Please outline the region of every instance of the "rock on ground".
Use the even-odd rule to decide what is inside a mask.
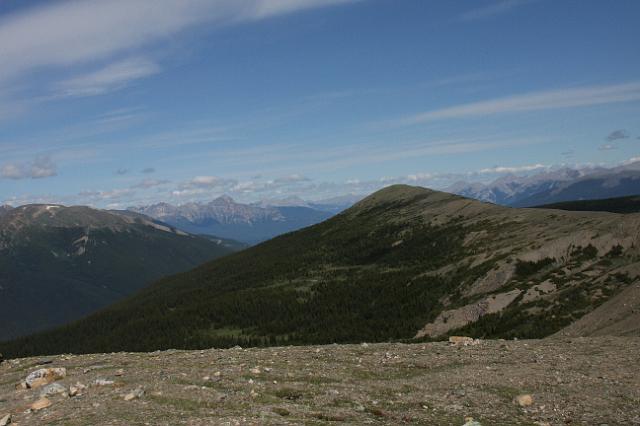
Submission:
[[[453,345],[449,343],[340,345],[277,348],[123,353],[52,357],[52,368],[66,368],[66,377],[56,382],[66,388],[82,386],[75,397],[57,393],[40,400],[41,389],[16,388],[16,384],[37,367],[39,360],[35,358],[8,360],[0,365],[0,415],[10,414],[15,425],[218,425],[379,424],[464,425],[593,425],[640,424],[640,338],[599,337],[512,341],[481,341],[473,345]],[[99,380],[112,381],[112,385],[83,387],[81,383],[95,383]],[[518,396],[531,396],[525,405],[518,402]]]

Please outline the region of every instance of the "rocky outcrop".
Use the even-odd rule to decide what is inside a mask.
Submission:
[[[440,314],[433,322],[426,325],[416,334],[416,338],[427,337],[437,337],[445,334],[449,331],[462,327],[470,323],[478,321],[481,317],[488,314],[500,312],[517,298],[523,292],[517,288],[516,290],[498,294],[487,297],[478,302],[455,309],[445,311]]]

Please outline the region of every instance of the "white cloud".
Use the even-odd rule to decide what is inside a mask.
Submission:
[[[7,163],[0,166],[0,178],[16,180],[27,179],[39,179],[57,176],[57,166],[49,156],[39,156],[33,162],[19,163]]]
[[[144,58],[133,58],[114,63],[93,72],[56,83],[55,87],[55,91],[58,96],[78,97],[99,95],[123,88],[131,82],[160,72],[160,68],[156,63]]]
[[[534,165],[514,166],[496,166],[491,168],[487,168],[481,169],[478,173],[484,174],[499,173],[497,174],[506,173],[515,173],[532,171],[549,168],[550,167],[542,164],[532,164]]]
[[[599,145],[598,150],[603,151],[615,150],[619,148],[614,144],[604,144],[600,146]]]
[[[189,181],[181,183],[179,187],[180,190],[201,189],[224,189],[234,185],[238,182],[233,179],[227,179],[215,176],[197,176]]]
[[[640,82],[632,82],[623,84],[604,86],[595,86],[536,92],[471,103],[435,110],[413,115],[397,121],[395,124],[402,125],[411,125],[445,119],[488,116],[497,114],[577,107],[582,107],[605,104],[636,101],[640,100]]]
[[[354,0],[132,0],[85,0],[79,1],[48,2],[45,6],[30,7],[23,11],[9,14],[0,20],[0,80],[17,76],[26,71],[52,66],[60,67],[102,60],[166,39],[197,24],[207,23],[221,25],[244,21],[257,20],[311,8],[347,3]]]
[[[280,177],[275,179],[274,182],[277,184],[292,184],[296,183],[309,181],[310,179],[306,177],[299,174],[291,174],[291,175]]]
[[[170,181],[168,180],[150,179],[146,179],[131,186],[131,188],[146,189],[148,189],[168,184]]]
[[[90,190],[81,192],[77,195],[87,202],[89,200],[98,202],[103,201],[120,200],[128,198],[133,196],[137,193],[131,188],[122,188],[120,189],[104,190],[94,191]]]
[[[532,2],[532,0],[501,0],[486,6],[471,10],[461,15],[459,19],[462,21],[472,21],[486,19],[507,13],[518,7],[525,5]]]

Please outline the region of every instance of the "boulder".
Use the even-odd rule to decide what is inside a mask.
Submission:
[[[62,394],[66,394],[67,392],[67,388],[58,383],[52,383],[45,386],[40,393],[40,397],[45,397],[53,395]]]
[[[476,344],[476,342],[473,338],[465,336],[450,336],[449,339],[449,343],[453,344],[454,345],[464,345],[462,346],[472,345]]]
[[[138,388],[129,393],[124,396],[124,400],[127,401],[131,401],[135,399],[138,399],[144,396],[145,391],[142,387],[138,387]]]
[[[37,388],[48,384],[66,377],[66,368],[44,368],[34,371],[29,374],[25,380],[25,382],[28,388]]]

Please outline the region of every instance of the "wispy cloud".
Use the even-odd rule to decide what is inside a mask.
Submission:
[[[169,184],[170,182],[169,180],[159,179],[145,179],[131,186],[132,189],[148,189]]]
[[[604,144],[600,146],[599,145],[598,150],[603,151],[607,151],[614,150],[618,149],[618,146],[614,144]]]
[[[113,63],[96,71],[56,83],[54,89],[57,96],[70,97],[79,97],[99,95],[121,89],[134,81],[160,72],[160,67],[154,62],[144,58],[133,58]]]
[[[57,166],[49,156],[39,156],[33,162],[19,163],[7,163],[0,166],[0,178],[16,180],[29,179],[39,179],[57,176]]]
[[[546,169],[550,166],[543,165],[544,164],[537,164],[528,165],[520,166],[496,166],[489,168],[480,169],[479,173],[484,174],[498,173],[496,174],[504,173],[513,173],[526,172],[538,170],[542,169]]]
[[[450,119],[487,116],[499,114],[591,106],[605,104],[636,101],[640,100],[640,82],[632,82],[623,84],[603,86],[595,86],[545,91],[524,94],[464,104],[456,106],[419,113],[396,121],[395,125],[410,125],[445,119]]]
[[[244,21],[253,21],[295,12],[301,10],[352,2],[353,0],[155,0],[152,5],[146,0],[87,0],[75,1],[50,2],[43,6],[31,7],[22,12],[10,14],[0,20],[0,55],[3,59],[0,65],[0,79],[18,76],[25,71],[53,66],[66,66],[104,59],[166,39],[197,24],[210,23],[217,25],[226,25]]]
[[[533,0],[499,0],[501,1],[494,2],[486,6],[470,10],[466,12],[459,17],[459,21],[473,21],[487,19],[507,13],[519,7],[532,3]]]
[[[629,134],[623,129],[619,129],[621,130],[616,130],[612,132],[607,136],[606,140],[610,142],[622,139],[626,139],[629,138]]]

